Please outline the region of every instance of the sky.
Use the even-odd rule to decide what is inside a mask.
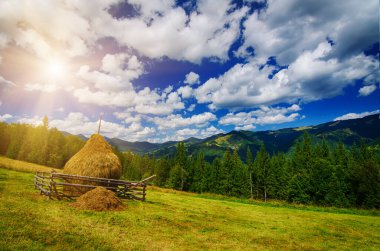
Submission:
[[[198,1],[150,0],[143,1],[135,0],[0,0],[0,120],[9,123],[21,123],[40,124],[44,115],[49,117],[49,126],[74,134],[90,135],[97,132],[99,117],[103,117],[101,133],[105,136],[131,141],[165,142],[171,140],[181,140],[192,137],[203,138],[233,130],[259,131],[319,124],[324,122],[362,117],[379,112],[380,99],[379,38],[379,0],[360,1],[356,0],[321,1],[307,0],[202,0]]]

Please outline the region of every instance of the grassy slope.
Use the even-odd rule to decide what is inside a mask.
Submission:
[[[273,207],[259,204],[255,205],[198,197],[198,195],[155,188],[148,191],[148,202],[124,201],[128,209],[118,212],[101,212],[81,211],[71,207],[67,201],[50,201],[33,189],[33,174],[0,169],[0,249],[9,249],[38,250],[42,249],[65,250],[89,250],[93,249],[104,250],[159,250],[242,249],[246,250],[259,249],[307,249],[311,250],[342,249],[380,250],[380,217],[312,211],[283,207]]]
[[[60,169],[57,169],[41,165],[36,164],[12,159],[2,156],[0,156],[0,167],[2,168],[20,171],[25,172],[50,172],[53,170],[60,172]]]

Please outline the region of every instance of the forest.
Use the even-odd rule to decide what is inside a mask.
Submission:
[[[157,175],[153,183],[158,186],[199,193],[211,193],[244,198],[248,198],[264,200],[283,200],[294,203],[310,204],[340,207],[380,208],[380,153],[379,148],[359,142],[349,147],[338,141],[334,146],[329,145],[325,140],[313,141],[309,134],[305,133],[297,140],[289,152],[269,155],[263,143],[256,155],[252,155],[252,149],[246,148],[246,162],[241,161],[236,148],[225,152],[223,158],[216,158],[210,163],[206,161],[202,152],[194,156],[187,154],[185,142],[178,142],[175,155],[158,158],[152,156],[135,154],[131,152],[121,152],[114,148],[115,152],[121,161],[123,168],[122,178],[128,180],[140,180],[153,174]],[[86,143],[76,136],[70,135],[66,136],[55,128],[48,129],[48,120],[45,116],[42,126],[33,126],[25,124],[12,124],[0,123],[0,154],[11,158],[62,169],[68,159],[76,153]]]

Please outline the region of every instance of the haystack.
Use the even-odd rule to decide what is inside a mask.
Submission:
[[[63,172],[67,174],[95,177],[99,178],[118,179],[121,175],[121,165],[118,157],[113,153],[112,148],[100,134],[93,134],[81,150],[77,153],[68,161],[64,167]],[[71,196],[79,196],[92,189],[83,187],[80,188],[72,186],[67,186],[63,188],[65,194]],[[74,183],[87,185],[100,186],[105,185],[102,183],[81,181],[77,181]]]
[[[124,208],[124,206],[120,199],[118,199],[114,193],[102,187],[98,187],[80,196],[74,204],[73,202],[73,206],[81,209],[90,210],[100,211],[113,210],[119,210]]]
[[[121,175],[121,164],[118,157],[113,153],[112,148],[105,140],[102,136],[98,134],[94,134],[86,143],[84,147],[69,160],[64,167],[64,173],[69,174],[102,178],[118,179]]]

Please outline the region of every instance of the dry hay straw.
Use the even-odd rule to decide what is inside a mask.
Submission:
[[[112,148],[105,140],[102,136],[98,134],[93,134],[90,138],[86,143],[82,149],[77,153],[68,161],[64,167],[63,172],[67,174],[103,178],[116,179],[120,178],[121,174],[121,164],[119,158],[113,153]],[[65,187],[65,192],[69,194],[67,195],[78,196],[91,189],[85,188]],[[81,182],[77,181],[76,184],[99,185],[95,183]]]
[[[113,153],[112,148],[105,140],[102,136],[98,134],[94,134],[86,143],[84,147],[69,160],[66,164],[64,168],[64,173],[77,175],[103,178],[118,179],[121,174],[121,165],[118,157]]]
[[[102,187],[98,187],[90,191],[89,191],[78,198],[72,205],[77,208],[87,210],[103,211],[110,210],[120,210],[125,208],[121,200],[117,198],[113,192]]]

